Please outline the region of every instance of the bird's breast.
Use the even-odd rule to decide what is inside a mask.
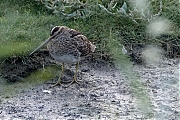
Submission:
[[[77,57],[71,54],[69,54],[59,55],[61,56],[50,53],[53,58],[58,61],[61,62],[69,64],[74,64],[80,61],[80,57]]]

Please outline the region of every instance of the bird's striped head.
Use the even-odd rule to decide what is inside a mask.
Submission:
[[[60,28],[60,26],[56,26],[52,28],[50,32],[50,36],[53,36]]]
[[[81,35],[82,33],[75,30],[67,27],[65,26],[56,26],[52,28],[50,32],[50,37],[54,38],[54,37],[58,35],[58,36],[62,36],[60,35],[72,38],[78,35]]]
[[[63,32],[65,29],[66,28],[68,27],[62,26],[56,26],[52,28],[50,32],[50,36],[56,35]]]

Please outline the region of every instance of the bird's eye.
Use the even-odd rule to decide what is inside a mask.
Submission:
[[[58,31],[60,27],[57,27],[57,26],[53,28],[52,29],[50,33],[50,36],[53,36],[55,32],[57,32]]]

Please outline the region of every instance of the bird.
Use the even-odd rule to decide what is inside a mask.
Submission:
[[[67,87],[74,83],[78,83],[76,76],[78,71],[79,63],[79,62],[83,56],[84,57],[91,53],[92,53],[95,51],[96,47],[93,43],[88,40],[87,37],[80,32],[65,26],[56,26],[51,29],[49,38],[33,51],[28,55],[31,55],[37,51],[41,48],[46,45],[51,57],[55,60],[62,63],[62,66],[60,75],[57,82],[52,86],[50,87],[54,87],[58,85],[62,85],[61,81],[64,70],[65,65],[63,64],[68,64],[73,65],[71,64],[76,64],[76,68],[75,73],[73,77],[73,80],[65,87]]]

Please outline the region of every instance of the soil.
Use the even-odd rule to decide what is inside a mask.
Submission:
[[[144,83],[147,88],[148,94],[152,103],[153,112],[154,114],[154,118],[160,120],[179,120],[180,116],[180,94],[179,96],[180,88],[180,66],[179,59],[168,59],[164,58],[159,64],[151,65],[146,65],[144,66],[140,65],[136,65],[135,68],[138,72],[142,83]]]
[[[149,97],[150,97],[153,116],[148,116],[144,115],[142,111],[138,107],[136,96],[132,92],[126,76],[123,72],[123,70],[118,70],[111,64],[107,64],[100,62],[90,62],[89,60],[85,60],[81,62],[77,78],[80,82],[80,84],[73,84],[67,88],[61,86],[57,86],[53,88],[50,88],[51,84],[42,83],[41,85],[28,89],[22,93],[18,94],[11,98],[2,101],[0,108],[0,119],[28,119],[32,120],[39,119],[66,119],[70,120],[81,119],[118,119],[122,120],[145,119],[173,120],[177,120],[180,118],[179,89],[179,69],[180,65],[178,59],[164,59],[164,60],[158,64],[152,65],[135,65],[132,69],[138,72],[140,77],[140,81],[145,84],[147,91]],[[65,79],[69,75],[68,77],[72,78],[73,73],[66,69]],[[56,81],[57,77],[52,80],[47,81],[49,82]],[[75,70],[72,67],[71,70]]]
[[[30,56],[15,56],[7,58],[2,62],[1,67],[1,76],[10,82],[16,82],[17,80],[25,78],[27,76],[38,69],[51,64],[51,59],[48,51],[41,51],[39,52],[34,54]]]

